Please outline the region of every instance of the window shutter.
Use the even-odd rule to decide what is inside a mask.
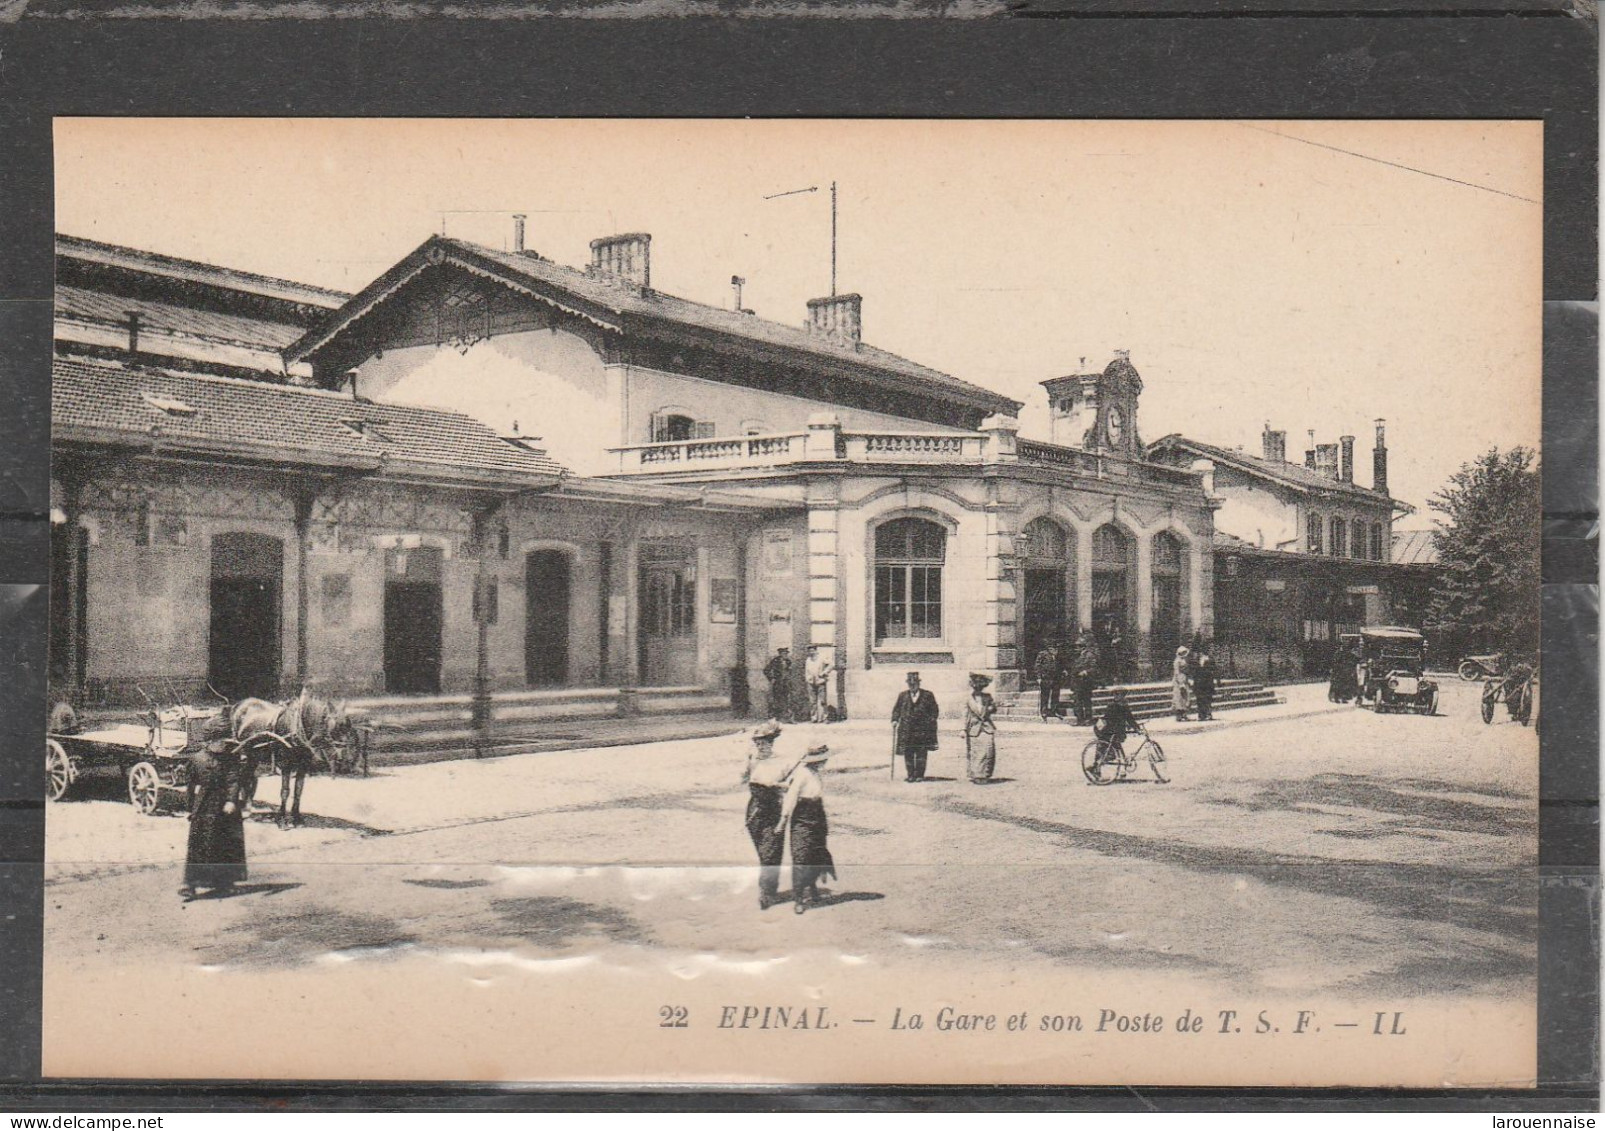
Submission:
[[[652,443],[661,442],[662,438],[663,424],[663,419],[659,414],[653,413],[649,419],[649,431],[648,442]]]

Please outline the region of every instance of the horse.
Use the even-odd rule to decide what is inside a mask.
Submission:
[[[300,803],[306,776],[314,770],[320,758],[337,774],[351,751],[360,756],[364,776],[368,775],[366,730],[341,701],[331,701],[309,694],[304,688],[294,699],[278,704],[259,699],[245,699],[234,705],[229,712],[230,730],[234,740],[241,743],[266,734],[282,739],[285,749],[276,759],[281,777],[281,798],[277,821],[282,829],[287,823],[301,826]],[[293,804],[291,798],[292,778],[294,783]]]

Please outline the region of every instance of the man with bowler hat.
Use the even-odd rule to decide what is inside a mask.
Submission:
[[[933,695],[921,687],[919,673],[910,671],[907,675],[907,689],[897,697],[892,715],[894,730],[894,758],[901,755],[905,763],[907,782],[923,781],[928,753],[937,747],[937,724],[939,708]]]

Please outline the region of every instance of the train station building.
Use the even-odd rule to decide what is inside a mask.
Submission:
[[[87,702],[126,703],[155,688],[273,695],[307,684],[336,695],[461,695],[479,684],[527,703],[530,712],[697,703],[745,707],[775,649],[816,649],[837,669],[830,702],[846,714],[883,713],[911,667],[954,708],[971,670],[991,673],[1001,691],[1019,687],[1038,649],[1094,633],[1116,678],[1163,676],[1178,642],[1217,633],[1218,512],[1230,507],[1239,460],[1177,437],[1148,447],[1138,431],[1142,376],[1124,353],[1091,372],[1046,376],[1052,433],[1046,442],[1018,436],[1019,401],[870,346],[860,295],[813,299],[791,324],[669,296],[652,288],[650,236],[634,233],[595,240],[589,265],[569,267],[516,244],[511,252],[434,236],[354,296],[70,237],[58,237],[52,652],[54,675]],[[1374,516],[1391,514],[1385,490],[1357,495],[1343,545],[1369,548]]]

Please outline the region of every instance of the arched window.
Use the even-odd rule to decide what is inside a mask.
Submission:
[[[1330,520],[1331,535],[1329,552],[1331,556],[1342,556],[1348,548],[1347,525],[1343,518],[1335,516]]]
[[[1094,625],[1103,634],[1123,634],[1129,624],[1130,550],[1126,536],[1114,525],[1103,525],[1093,533],[1093,593],[1092,597]]]
[[[875,643],[891,640],[939,639],[942,635],[942,578],[947,532],[940,524],[911,516],[882,523],[875,532]]]
[[[1383,536],[1383,526],[1380,522],[1371,525],[1370,542],[1370,556],[1372,560],[1379,561],[1384,560]]]
[[[1364,521],[1357,519],[1351,524],[1351,543],[1349,552],[1351,557],[1358,559],[1364,559],[1367,555],[1367,543],[1368,526]]]
[[[1324,526],[1322,518],[1317,514],[1311,513],[1307,518],[1306,530],[1307,538],[1306,552],[1310,554],[1321,554],[1323,550],[1323,532]]]
[[[1065,531],[1060,525],[1047,517],[1039,517],[1026,524],[1017,551],[1018,556],[1035,564],[1040,563],[1045,566],[1063,563],[1068,559],[1068,539]]]

